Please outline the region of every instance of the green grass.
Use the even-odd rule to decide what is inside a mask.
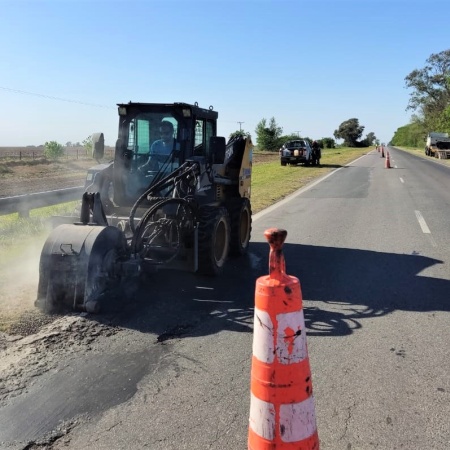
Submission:
[[[311,182],[329,173],[337,168],[342,167],[373,149],[374,148],[350,148],[328,149],[322,150],[321,167],[305,166],[281,166],[280,161],[277,155],[272,162],[253,165],[251,194],[252,209],[254,213],[258,212],[299,189]]]
[[[0,216],[0,249],[5,260],[4,250],[8,250],[8,252],[14,251],[13,247],[15,247],[18,243],[28,239],[33,239],[34,236],[47,231],[49,226],[49,220],[51,216],[72,214],[79,202],[75,201],[47,207],[39,208],[30,211],[30,218],[20,218],[18,213]]]

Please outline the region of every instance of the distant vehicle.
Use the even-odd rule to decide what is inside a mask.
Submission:
[[[433,156],[437,157],[441,155],[439,155],[439,150],[444,150],[450,148],[450,139],[448,133],[434,132],[429,132],[427,136],[426,144],[425,149],[425,154],[428,156]],[[445,157],[448,157],[446,153]]]
[[[311,164],[315,165],[319,164],[319,160],[314,157],[314,153],[308,141],[303,139],[299,139],[297,140],[292,140],[285,143],[279,150],[280,156],[281,165],[286,166],[287,164],[296,165],[301,163],[307,165]]]

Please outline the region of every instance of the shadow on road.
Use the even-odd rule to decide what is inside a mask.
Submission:
[[[300,279],[305,303],[305,316],[309,336],[320,335],[340,336],[350,334],[355,330],[363,326],[363,319],[383,316],[398,310],[422,312],[437,311],[450,311],[450,298],[448,294],[450,287],[450,281],[419,275],[423,270],[436,264],[442,264],[442,261],[418,255],[395,254],[353,249],[286,244],[284,250],[287,263],[287,271]],[[322,302],[326,305],[311,306],[315,302]]]
[[[284,251],[288,274],[299,277],[303,293],[305,318],[309,335],[346,336],[363,326],[363,319],[383,316],[397,310],[424,312],[435,311],[450,311],[450,281],[420,275],[423,270],[443,261],[417,255],[395,254],[361,250],[290,244],[285,244]],[[257,277],[268,274],[268,261],[269,245],[262,243],[251,243],[250,255],[230,261],[223,275],[215,278],[200,277],[193,274],[171,271],[161,271],[138,286],[134,283],[125,288],[127,301],[120,304],[112,320],[117,325],[157,334],[160,342],[176,337],[212,334],[225,330],[250,333],[252,329],[255,284]]]

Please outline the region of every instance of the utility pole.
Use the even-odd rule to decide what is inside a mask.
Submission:
[[[238,122],[240,121],[236,122],[239,123],[240,127],[240,131],[242,131],[242,129],[241,125],[246,122]]]
[[[300,132],[302,131],[298,130],[300,131],[295,131],[296,134],[297,132],[297,137],[300,137]]]

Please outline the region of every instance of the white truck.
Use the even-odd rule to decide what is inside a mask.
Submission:
[[[426,144],[425,149],[425,154],[428,156],[433,156],[440,159],[445,159],[450,158],[450,139],[448,133],[436,132],[429,132],[427,136]]]

